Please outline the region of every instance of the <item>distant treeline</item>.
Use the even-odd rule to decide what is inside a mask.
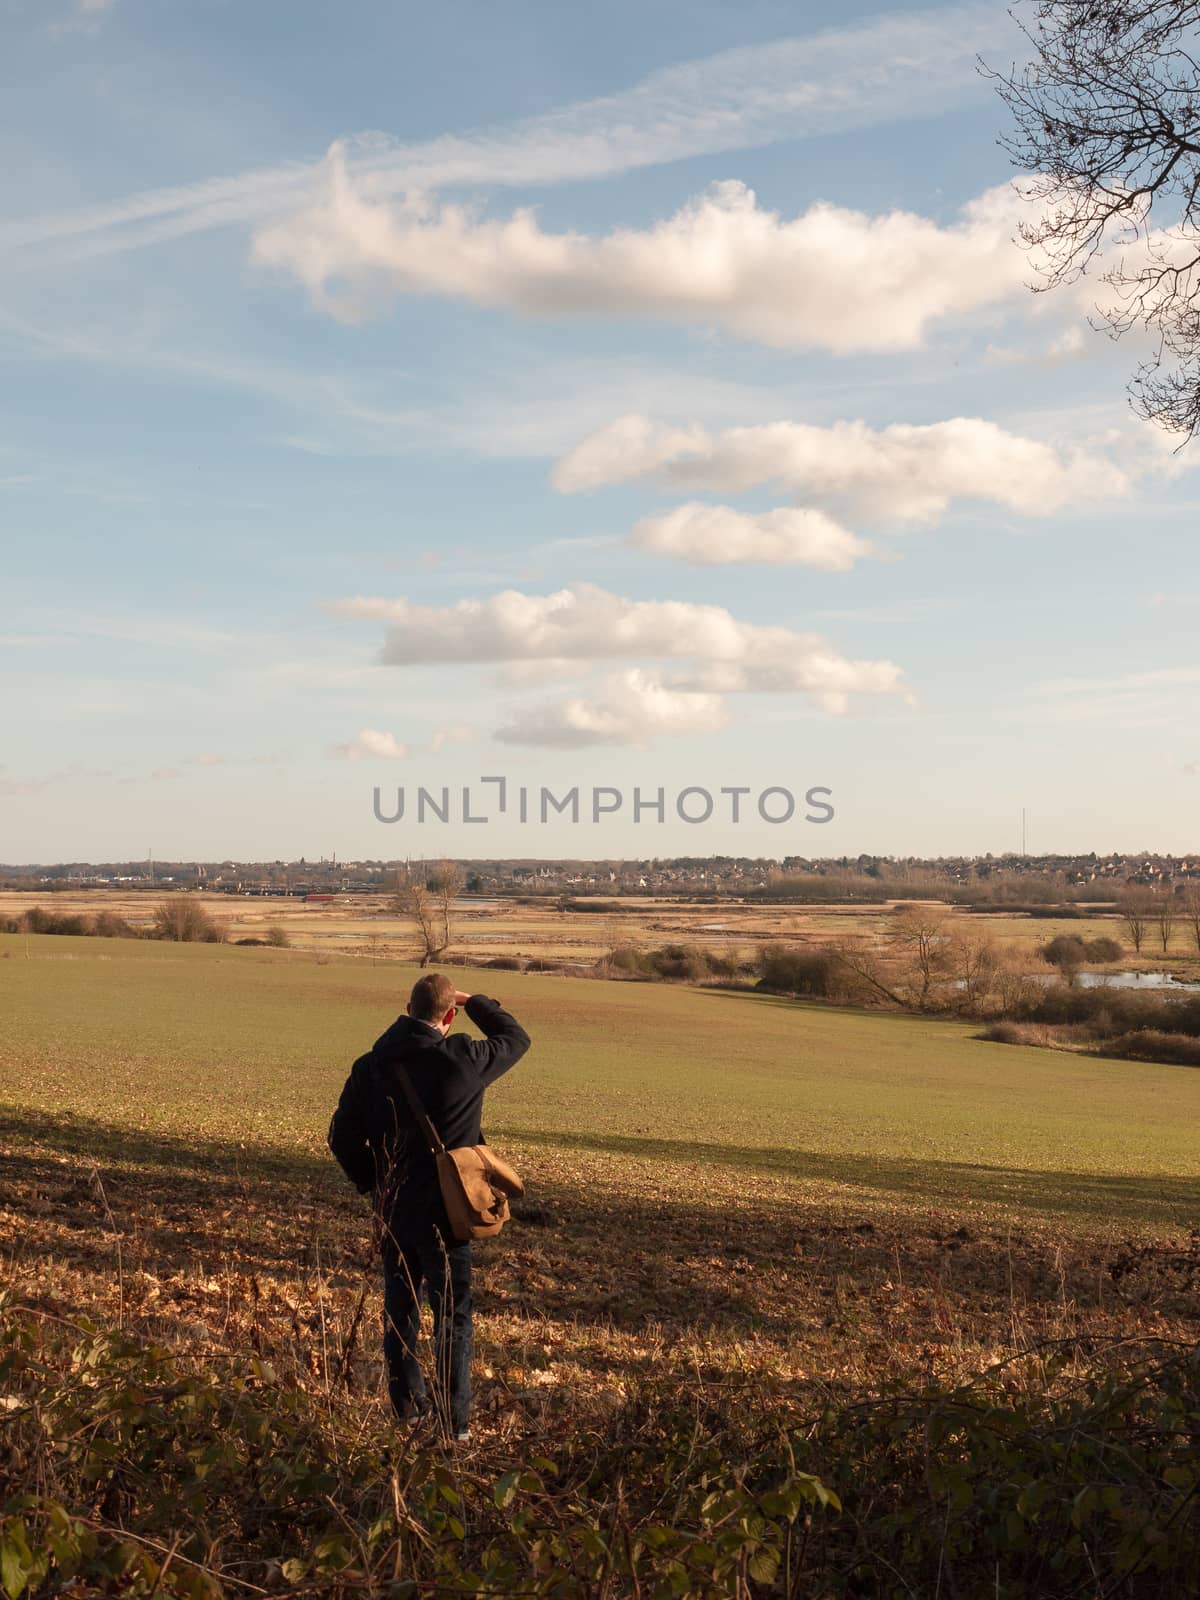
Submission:
[[[629,914],[629,897],[636,894],[655,901],[684,904],[726,897],[773,904],[882,904],[930,901],[982,912],[994,910],[1038,916],[1087,917],[1095,908],[1113,909],[1133,896],[1200,895],[1200,883],[1150,885],[1124,881],[1070,882],[1062,875],[1045,877],[1035,873],[957,881],[933,875],[876,876],[852,872],[777,873],[767,883],[741,887],[729,884],[705,886],[666,885],[634,891],[624,886],[573,886],[568,893],[549,885],[542,889],[525,885],[514,895],[503,889],[495,891],[518,904],[533,906],[555,905],[561,912]]]
[[[758,889],[746,891],[746,899],[803,903],[884,903],[892,901],[939,901],[954,905],[1024,911],[1086,903],[1112,904],[1124,886],[1116,883],[1070,883],[1061,878],[1047,878],[1034,873],[957,882],[933,875],[876,876],[854,873],[783,873]]]

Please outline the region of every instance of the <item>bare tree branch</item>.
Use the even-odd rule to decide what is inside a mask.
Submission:
[[[1120,252],[1098,277],[1111,291],[1111,303],[1100,312],[1102,324],[1115,339],[1139,325],[1156,337],[1155,353],[1136,370],[1129,388],[1134,409],[1141,416],[1190,439],[1200,428],[1200,136],[1200,0],[1028,0],[1015,14],[1031,47],[1031,64],[1005,73],[984,67],[1012,114],[1015,128],[1001,143],[1024,175],[1026,196],[1041,204],[1042,217],[1019,230],[1037,263],[1043,292],[1075,281],[1086,273],[1101,250]]]

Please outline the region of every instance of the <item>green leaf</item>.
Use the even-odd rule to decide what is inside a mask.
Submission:
[[[290,1584],[298,1584],[306,1578],[308,1569],[307,1564],[303,1559],[292,1557],[281,1563],[281,1573],[286,1582]]]
[[[19,1536],[16,1528],[5,1533],[0,1545],[0,1583],[10,1600],[17,1600],[26,1587],[29,1571],[26,1560],[29,1553],[23,1537]]]
[[[506,1509],[512,1502],[516,1494],[518,1481],[520,1474],[513,1470],[501,1476],[497,1481],[493,1490],[493,1500],[498,1509]]]
[[[748,1569],[751,1577],[757,1582],[765,1584],[773,1583],[777,1574],[779,1565],[779,1554],[769,1547],[762,1547],[749,1558]]]
[[[339,1533],[328,1535],[317,1543],[314,1554],[321,1564],[337,1567],[348,1564],[350,1557],[348,1542],[345,1536]]]

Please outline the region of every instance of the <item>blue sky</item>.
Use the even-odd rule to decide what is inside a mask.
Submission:
[[[1195,481],[1190,459],[1130,418],[1123,387],[1138,352],[1089,330],[1095,286],[1035,298],[1014,235],[1022,214],[1002,149],[1003,109],[972,63],[1011,60],[1020,40],[997,4],[912,10],[793,3],[444,6],[9,1],[0,10],[8,76],[0,133],[7,181],[0,219],[0,503],[6,603],[0,625],[0,860],[444,854],[943,853],[1017,848],[1025,805],[1031,849],[1194,849],[1199,776]],[[370,812],[373,787],[465,785],[499,773],[530,787],[829,786],[837,814],[829,825],[679,824],[380,826]]]

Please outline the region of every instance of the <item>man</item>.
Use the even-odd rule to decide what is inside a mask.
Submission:
[[[435,1158],[410,1106],[396,1069],[401,1066],[447,1149],[482,1143],[481,1118],[484,1090],[514,1065],[530,1047],[530,1037],[496,1000],[460,992],[444,974],[430,974],[414,984],[407,1010],[353,1066],[331,1123],[328,1146],[359,1192],[373,1194],[384,1268],[384,1351],[391,1403],[401,1421],[416,1422],[431,1408],[416,1353],[423,1287],[433,1305],[437,1395],[444,1409],[441,1420],[457,1441],[469,1438],[472,1336],[471,1245],[453,1239],[440,1193]],[[485,1037],[481,1041],[449,1032],[460,1007]]]

